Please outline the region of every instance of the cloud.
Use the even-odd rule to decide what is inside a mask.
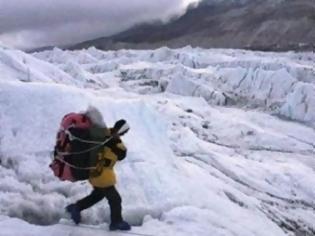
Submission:
[[[9,0],[0,0],[0,41],[11,46],[25,49],[30,48],[48,45],[65,45],[90,39],[97,37],[107,36],[124,30],[138,23],[156,20],[167,21],[170,17],[184,13],[188,5],[199,2],[199,0]]]

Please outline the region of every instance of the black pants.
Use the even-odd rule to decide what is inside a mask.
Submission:
[[[112,187],[102,188],[98,188],[94,187],[94,189],[91,193],[91,194],[80,200],[76,203],[80,210],[81,211],[90,207],[100,201],[101,201],[105,196],[108,201],[110,208],[111,223],[115,223],[123,221],[122,220],[122,213],[121,215],[122,210],[121,203],[121,199],[120,195],[114,186],[110,186]]]

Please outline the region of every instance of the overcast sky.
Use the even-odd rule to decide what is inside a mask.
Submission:
[[[141,22],[160,19],[167,22],[170,16],[183,14],[189,4],[199,2],[199,0],[0,0],[0,42],[6,45],[24,49],[49,45],[63,45],[103,36],[105,36],[122,31],[135,24]]]

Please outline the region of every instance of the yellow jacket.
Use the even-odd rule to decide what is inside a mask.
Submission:
[[[116,162],[121,160],[125,158],[126,154],[126,148],[119,137],[115,137],[106,144],[103,149],[98,155],[96,169],[91,171],[89,181],[94,187],[104,188],[112,186],[116,184],[116,178],[114,170],[114,166]]]

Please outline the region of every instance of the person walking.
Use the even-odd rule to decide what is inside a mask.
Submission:
[[[120,195],[115,186],[116,182],[116,176],[114,171],[114,167],[117,161],[122,161],[126,156],[127,150],[120,137],[129,130],[129,126],[125,120],[120,120],[115,123],[114,127],[108,129],[99,111],[95,108],[91,108],[84,114],[90,119],[93,125],[90,131],[91,140],[92,139],[102,136],[110,137],[110,140],[103,146],[101,151],[98,150],[98,153],[91,153],[91,155],[97,155],[96,168],[90,171],[89,181],[93,189],[89,195],[67,206],[66,210],[70,215],[73,221],[78,225],[81,221],[81,211],[82,211],[91,207],[105,198],[107,199],[110,209],[110,217],[111,221],[109,227],[110,230],[130,230],[131,226],[127,222],[123,220],[122,213],[122,200]]]

